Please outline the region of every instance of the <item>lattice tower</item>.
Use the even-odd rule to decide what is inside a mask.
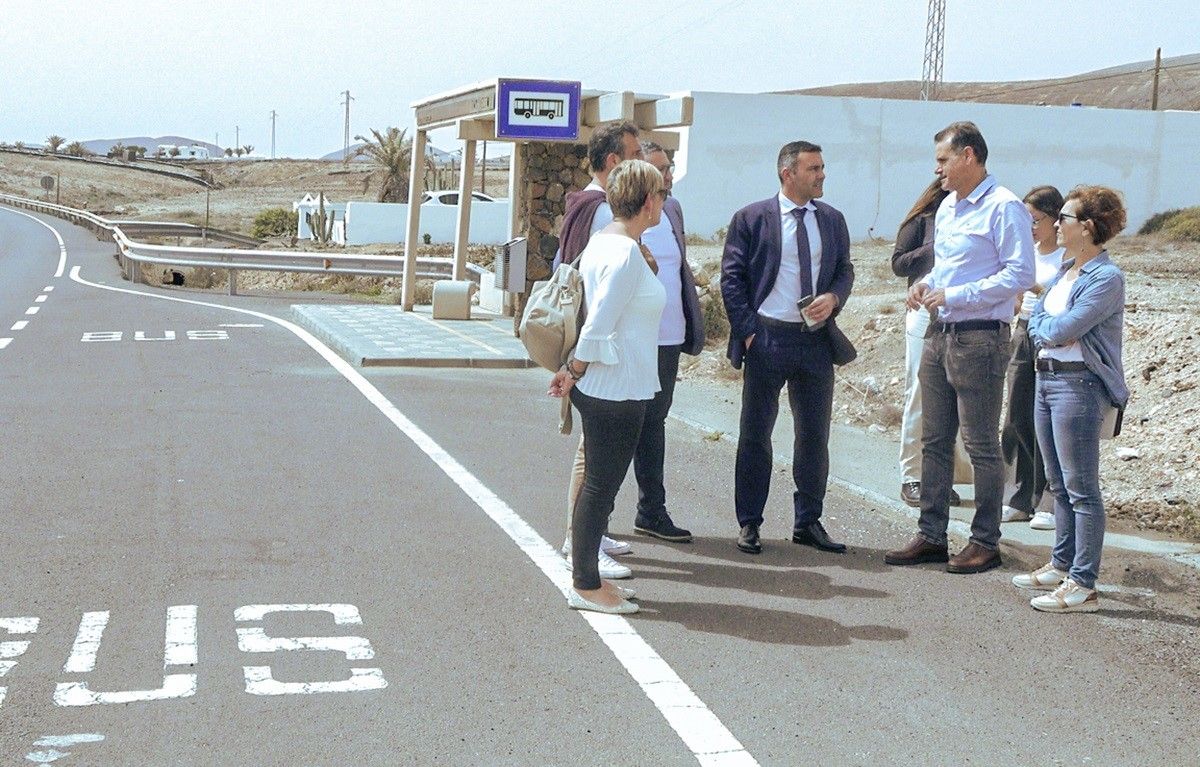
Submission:
[[[938,86],[942,83],[944,47],[945,17],[945,0],[929,0],[923,69],[920,96],[920,100],[935,100]]]

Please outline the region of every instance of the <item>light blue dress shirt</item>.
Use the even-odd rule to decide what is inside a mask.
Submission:
[[[1032,218],[1022,201],[1007,189],[997,184],[990,173],[970,194],[960,200],[957,193],[948,194],[936,213],[934,245],[935,262],[932,271],[921,281],[932,289],[945,289],[946,303],[939,310],[938,319],[944,322],[959,322],[969,320],[999,320],[1007,323],[1012,319],[1015,297],[1035,283],[1035,249],[1032,234]]]

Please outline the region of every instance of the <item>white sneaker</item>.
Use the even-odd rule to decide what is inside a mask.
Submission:
[[[1013,585],[1022,589],[1045,590],[1055,590],[1067,579],[1068,573],[1054,567],[1051,562],[1030,573],[1017,575],[1012,578]]]
[[[631,553],[632,547],[628,542],[616,540],[604,535],[601,540],[601,550],[611,556],[618,556]]]
[[[1028,521],[1032,518],[1029,513],[1004,504],[1002,511],[1001,522],[1004,523],[1019,521]]]
[[[1059,613],[1078,612],[1094,612],[1098,610],[1098,595],[1096,590],[1083,588],[1068,578],[1052,593],[1033,598],[1030,603],[1033,608],[1040,611]]]
[[[598,555],[599,576],[603,579],[612,580],[624,579],[632,576],[632,570],[628,567],[611,558],[608,554],[601,550]],[[566,558],[568,567],[572,567],[572,558],[569,554]]]
[[[1042,530],[1055,530],[1055,517],[1051,512],[1038,511],[1034,513],[1032,520],[1028,523],[1031,529]]]

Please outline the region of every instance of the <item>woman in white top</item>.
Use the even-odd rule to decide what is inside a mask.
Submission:
[[[1035,242],[1035,284],[1021,295],[1016,326],[1012,335],[1010,361],[1008,371],[1008,408],[1001,436],[1001,443],[1006,469],[1002,522],[1028,521],[1033,529],[1054,530],[1053,513],[1038,510],[1047,485],[1042,457],[1038,448],[1034,424],[1035,362],[1034,347],[1027,331],[1031,314],[1046,285],[1057,276],[1066,251],[1057,244],[1056,222],[1063,205],[1063,196],[1054,186],[1034,187],[1023,199],[1032,217],[1033,238]]]
[[[661,174],[651,165],[638,159],[620,163],[609,175],[607,197],[615,220],[594,235],[576,263],[583,277],[587,316],[573,354],[551,380],[549,394],[556,397],[568,396],[581,417],[586,461],[584,484],[574,508],[571,529],[573,584],[567,595],[569,607],[609,613],[637,613],[632,590],[599,579],[598,550],[620,486],[632,461],[647,404],[659,390],[658,361],[658,334],[666,291],[655,275],[653,260],[638,242],[643,232],[659,222],[666,195]]]

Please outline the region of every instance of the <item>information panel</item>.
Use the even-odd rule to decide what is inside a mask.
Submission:
[[[496,108],[496,137],[515,139],[574,140],[578,138],[578,133],[581,93],[581,83],[577,81],[552,81],[517,79],[500,79],[497,83]]]

